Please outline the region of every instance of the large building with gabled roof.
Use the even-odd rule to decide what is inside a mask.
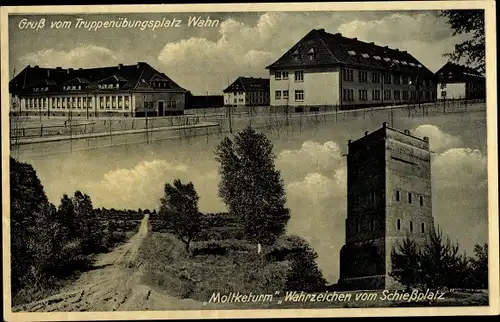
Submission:
[[[437,89],[438,95],[438,99],[442,100],[451,99],[484,99],[486,96],[486,80],[483,74],[473,68],[450,62],[448,62],[435,73],[438,80]]]
[[[339,33],[331,34],[322,29],[313,29],[276,61],[267,67],[270,72],[270,106],[294,106],[296,111],[303,111],[317,109],[322,106],[332,106],[348,109],[363,106],[390,105],[427,102],[436,100],[436,82],[434,74],[408,52],[361,41],[355,38],[346,38]]]
[[[155,69],[144,61],[133,65],[127,65],[119,64],[115,66],[81,69],[64,69],[60,67],[52,68],[45,68],[37,66],[27,66],[9,82],[9,90],[12,96],[11,112],[18,115],[62,116],[67,117],[92,117],[111,116],[140,117],[146,115],[153,116],[176,115],[183,114],[186,90],[181,87],[165,74]]]
[[[224,96],[224,106],[269,106],[269,79],[265,78],[243,77],[238,77],[233,83],[223,90]]]

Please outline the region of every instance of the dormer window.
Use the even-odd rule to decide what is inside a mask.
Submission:
[[[391,61],[391,59],[386,57],[385,56],[384,61],[389,62]]]
[[[292,55],[294,58],[294,60],[299,60],[300,58],[300,52],[299,54],[298,50],[295,50],[292,54]]]
[[[314,49],[312,47],[308,52],[308,59],[310,60],[314,60],[316,56],[315,53]]]
[[[401,62],[403,65],[407,65],[409,64],[405,61],[401,61]]]
[[[356,52],[351,50],[347,52],[349,53],[348,54],[352,56],[356,55]]]
[[[410,62],[409,65],[415,67],[416,65],[415,64]]]
[[[417,64],[417,67],[422,68],[420,67],[424,67],[420,64]]]
[[[369,58],[370,56],[366,53],[364,53],[360,55],[364,58]]]
[[[381,57],[379,56],[373,56],[375,60],[381,60]]]
[[[396,59],[393,59],[393,62],[398,63],[400,63],[400,61]]]

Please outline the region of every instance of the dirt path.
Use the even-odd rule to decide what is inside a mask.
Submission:
[[[97,261],[93,270],[83,273],[75,283],[64,288],[57,294],[41,300],[13,308],[14,312],[24,312],[94,311],[123,311],[132,310],[136,311],[149,310],[190,309],[198,309],[202,307],[202,303],[187,299],[183,300],[156,291],[147,286],[140,283],[142,272],[142,263],[135,261],[139,248],[148,231],[148,214],[142,221],[138,232],[125,244],[118,247],[109,253],[101,255]]]

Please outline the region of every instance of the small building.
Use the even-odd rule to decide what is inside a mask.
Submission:
[[[452,99],[450,100],[459,99],[484,99],[486,96],[486,80],[483,74],[482,74],[475,69],[462,65],[450,62],[447,62],[443,67],[436,72],[436,76],[439,82],[437,86],[438,98],[439,100]]]
[[[224,106],[224,97],[221,95],[192,95],[189,91],[186,95],[186,109],[202,109],[215,108],[219,108]]]
[[[269,86],[269,79],[249,77],[240,77],[233,82],[233,83],[223,90],[224,96],[224,106],[268,106],[270,101]]]
[[[433,73],[407,51],[400,50],[361,41],[356,38],[348,38],[339,33],[331,34],[322,29],[313,29],[293,46],[276,61],[267,67],[270,73],[271,106],[292,106],[297,111],[315,111],[321,106],[341,107],[339,109],[349,109],[366,106],[389,105],[436,101],[436,81]]]
[[[186,90],[181,87],[165,74],[158,71],[144,61],[133,65],[126,65],[120,64],[113,66],[83,69],[64,68],[44,68],[37,66],[27,66],[9,82],[9,91],[14,97],[11,112],[18,115],[32,115],[78,117],[90,117],[111,116],[140,117],[146,114],[153,116],[176,115],[183,114]]]
[[[384,122],[383,127],[372,133],[365,132],[365,136],[355,141],[349,140],[347,159],[347,202],[346,241],[340,252],[340,276],[338,287],[345,289],[376,289],[399,288],[398,284],[390,275],[392,268],[391,252],[407,235],[419,245],[423,245],[430,233],[434,231],[434,223],[432,211],[431,166],[430,160],[429,139],[413,136],[408,130],[402,131],[390,127]]]

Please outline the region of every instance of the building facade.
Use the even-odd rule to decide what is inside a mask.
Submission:
[[[126,65],[120,64],[116,66],[85,69],[44,68],[37,66],[28,66],[11,80],[9,84],[9,90],[12,96],[11,113],[18,115],[31,115],[77,117],[94,117],[111,116],[139,117],[147,114],[153,116],[176,115],[183,114],[186,90],[181,87],[163,73],[158,71],[145,62],[139,62],[135,65]]]
[[[419,245],[423,245],[430,233],[434,231],[434,222],[432,214],[431,173],[429,142],[428,137],[420,138],[414,136],[408,131],[401,131],[391,128],[385,122],[383,127],[370,134],[366,131],[365,136],[355,141],[349,141],[347,159],[348,167],[347,182],[348,188],[346,230],[346,241],[340,252],[340,279],[338,285],[346,289],[377,289],[398,288],[399,286],[390,275],[392,262],[391,252],[407,235]]]
[[[449,62],[436,72],[436,78],[438,79],[437,90],[439,100],[454,99],[484,99],[486,96],[486,78],[479,72],[472,68],[450,62]]]
[[[269,106],[269,79],[248,77],[240,77],[233,82],[233,83],[223,90],[224,96],[224,106]]]
[[[340,33],[334,34],[327,33],[324,29],[313,29],[303,38],[274,63],[266,67],[270,73],[270,84],[271,106],[289,106],[294,107],[296,111],[317,110],[319,106],[333,106],[345,109],[368,106],[406,104],[411,103],[428,102],[436,100],[436,81],[433,73],[407,52],[360,41],[355,38],[344,38]]]

